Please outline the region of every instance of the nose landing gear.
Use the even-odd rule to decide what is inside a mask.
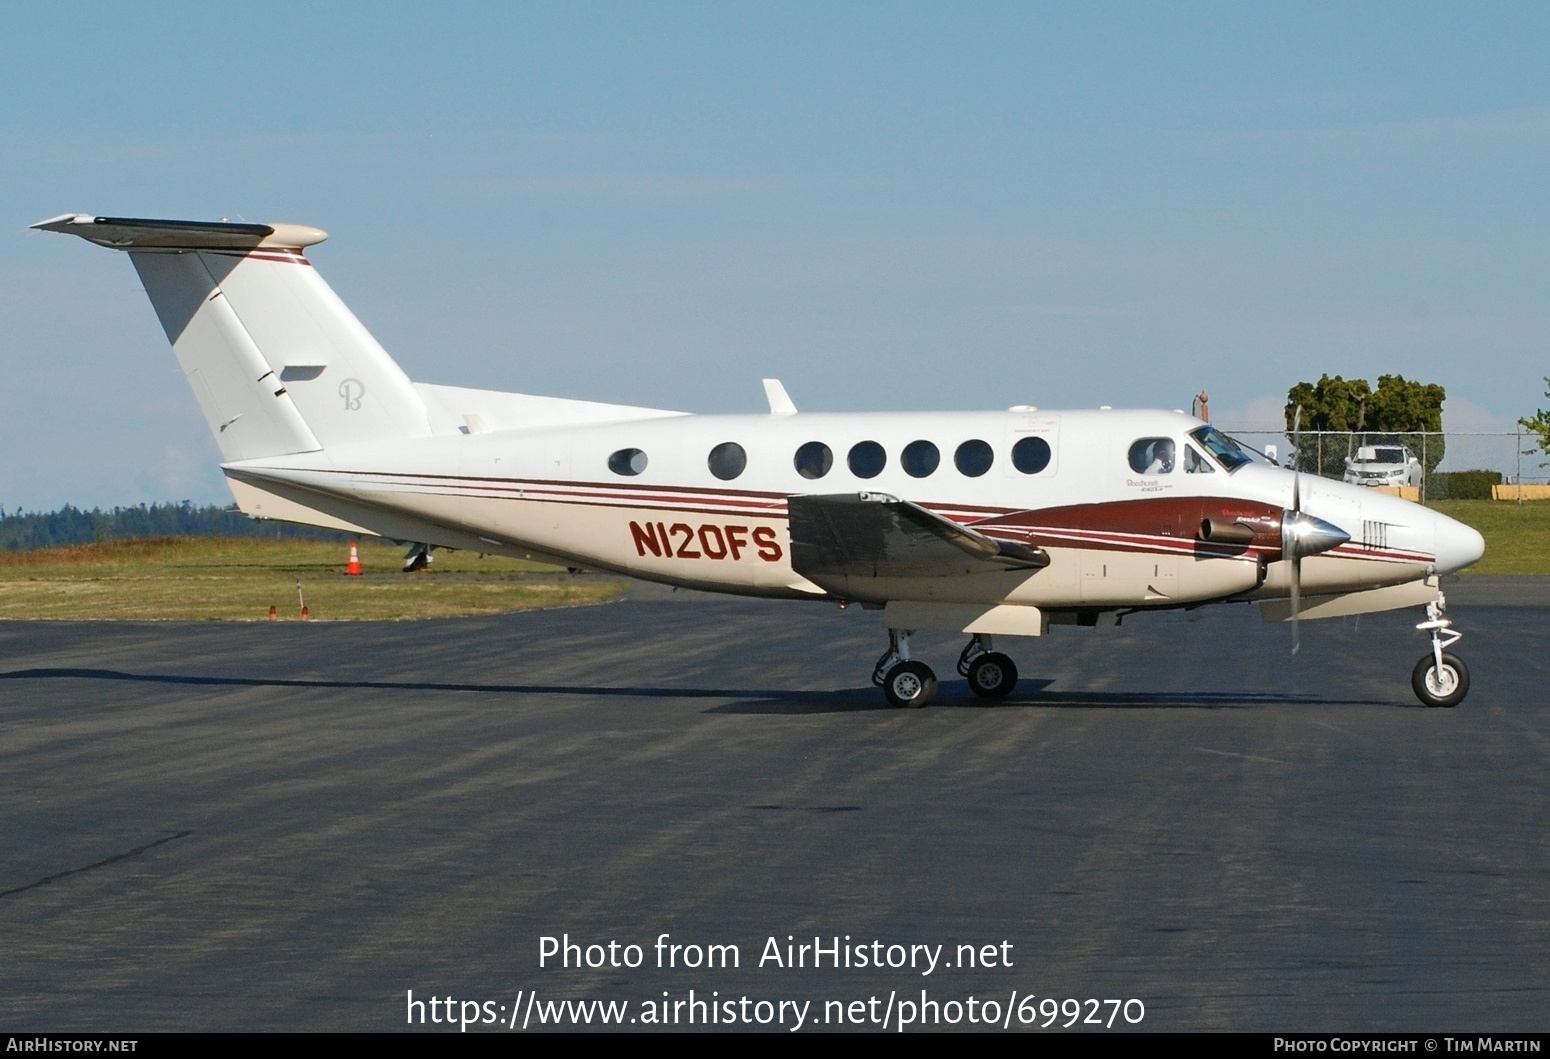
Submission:
[[[1412,687],[1419,700],[1425,705],[1433,707],[1452,707],[1464,700],[1470,687],[1469,671],[1461,659],[1446,650],[1463,638],[1462,634],[1452,629],[1452,621],[1442,616],[1445,609],[1445,599],[1440,592],[1437,601],[1427,605],[1427,620],[1416,625],[1417,630],[1431,633],[1432,650],[1418,661],[1412,673]]]

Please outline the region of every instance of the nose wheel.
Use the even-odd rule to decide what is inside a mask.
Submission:
[[[1463,701],[1470,687],[1470,675],[1467,667],[1460,658],[1446,649],[1462,640],[1462,634],[1453,629],[1451,620],[1444,617],[1445,599],[1439,592],[1438,601],[1427,605],[1427,620],[1417,625],[1417,629],[1431,634],[1432,649],[1418,661],[1412,672],[1412,687],[1418,699],[1429,707],[1452,707]]]
[[[1443,652],[1439,661],[1431,654],[1424,655],[1417,663],[1412,674],[1412,687],[1420,701],[1431,707],[1453,707],[1464,699],[1469,689],[1470,683],[1469,671],[1461,659],[1449,652]]]

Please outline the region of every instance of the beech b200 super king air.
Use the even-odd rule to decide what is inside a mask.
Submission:
[[[1484,540],[1469,527],[1399,497],[1281,469],[1251,456],[1207,423],[1178,412],[1117,410],[800,414],[778,381],[765,380],[769,414],[712,416],[411,382],[319,276],[303,252],[327,234],[305,226],[108,218],[81,214],[56,217],[33,226],[128,252],[214,435],[235,500],[247,514],[437,546],[538,558],[685,587],[754,596],[840,601],[880,612],[889,643],[872,676],[895,706],[924,706],[935,696],[936,675],[909,651],[913,631],[955,631],[970,637],[957,663],[975,694],[993,699],[1012,691],[1017,669],[991,638],[1043,635],[1051,624],[1099,625],[1138,611],[1252,600],[1267,620],[1292,620],[1311,619],[1424,605],[1431,647],[1412,672],[1413,690],[1427,704],[1453,706],[1468,692],[1468,671],[1448,649],[1461,637],[1446,617],[1438,577],[1479,560]]]

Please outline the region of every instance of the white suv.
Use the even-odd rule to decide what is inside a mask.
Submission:
[[[1399,445],[1360,446],[1354,458],[1347,457],[1343,480],[1348,483],[1369,486],[1420,486],[1423,474],[1420,462],[1408,447]]]

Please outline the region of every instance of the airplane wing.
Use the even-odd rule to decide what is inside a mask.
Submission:
[[[853,494],[792,496],[788,500],[792,568],[817,584],[834,577],[942,577],[1012,569],[1037,570],[1049,565],[1049,555],[1040,548],[992,538],[889,494],[864,492]]]

